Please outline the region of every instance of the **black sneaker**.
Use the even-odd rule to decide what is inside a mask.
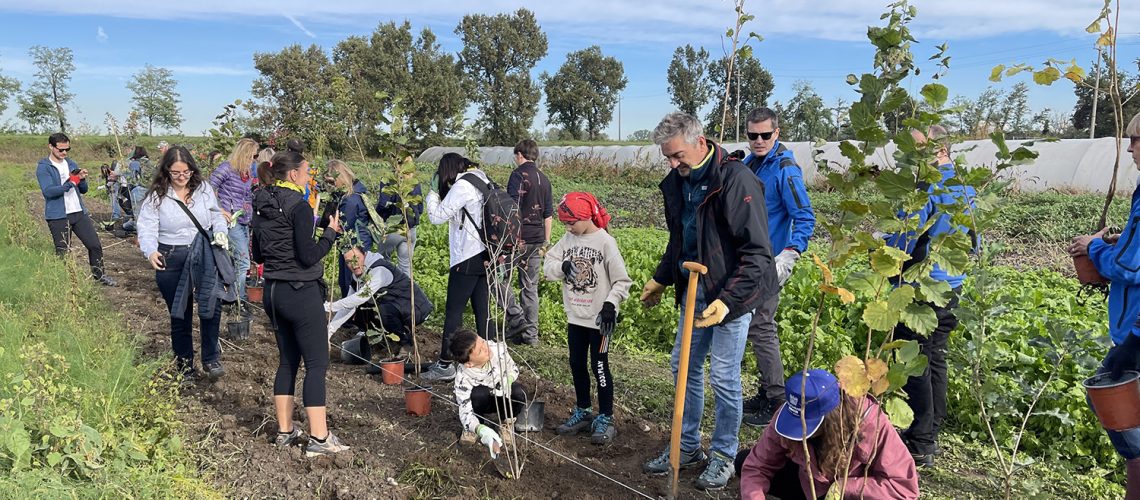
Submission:
[[[743,401],[743,411],[746,413],[755,413],[764,407],[767,402],[767,397],[759,392],[755,395]]]
[[[572,411],[570,417],[556,429],[559,435],[573,435],[590,428],[594,417],[591,408],[583,408],[575,407]]]
[[[204,363],[203,367],[209,380],[214,381],[222,377],[226,373],[222,365],[219,361],[213,361],[211,362]]]
[[[911,452],[911,456],[915,463],[917,469],[922,469],[934,466],[934,454],[924,454]]]
[[[769,399],[765,398],[763,405],[760,409],[753,413],[746,414],[743,418],[743,422],[748,425],[759,427],[766,426],[772,419],[777,409],[779,408],[782,401],[777,399]]]

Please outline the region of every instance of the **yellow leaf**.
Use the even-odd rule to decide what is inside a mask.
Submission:
[[[883,378],[888,373],[888,367],[885,362],[878,358],[871,358],[865,361],[867,377],[872,381],[876,381]]]
[[[832,272],[828,266],[820,259],[818,255],[813,253],[812,256],[814,263],[821,269],[824,283],[829,284],[833,284],[833,276]]]
[[[852,292],[844,288],[834,286],[821,283],[820,288],[825,293],[838,296],[843,304],[851,304],[856,299]]]
[[[1115,39],[1115,34],[1113,28],[1109,27],[1096,41],[1096,45],[1101,47],[1105,47],[1113,44]]]
[[[842,389],[849,395],[853,397],[860,397],[865,395],[870,388],[871,383],[867,376],[863,361],[851,355],[846,355],[835,364],[835,373]]]
[[[871,386],[871,393],[877,397],[882,395],[888,390],[890,386],[890,381],[884,377],[874,381]]]

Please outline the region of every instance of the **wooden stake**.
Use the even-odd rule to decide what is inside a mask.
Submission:
[[[669,457],[672,471],[671,492],[670,498],[677,498],[678,480],[680,460],[680,441],[689,366],[689,358],[696,303],[696,295],[699,276],[707,273],[707,267],[695,262],[684,262],[683,267],[690,271],[685,298],[685,310],[681,340],[681,346],[675,393]]]

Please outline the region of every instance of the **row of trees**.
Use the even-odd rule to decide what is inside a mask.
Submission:
[[[353,36],[339,42],[328,56],[318,45],[286,47],[278,53],[255,53],[253,62],[260,75],[252,84],[254,101],[245,105],[255,128],[299,134],[317,147],[339,151],[371,148],[372,132],[387,125],[381,117],[390,116],[402,120],[409,136],[425,143],[438,143],[465,133],[462,116],[469,105],[476,104],[479,113],[472,132],[484,143],[510,144],[527,135],[545,91],[550,122],[559,125],[570,139],[598,139],[609,122],[619,94],[627,84],[622,63],[603,54],[597,45],[569,54],[559,71],[532,79],[531,70],[548,52],[547,40],[532,12],[522,8],[512,14],[466,15],[455,29],[464,46],[457,55],[442,51],[434,33],[426,27],[414,35],[411,23],[381,23],[369,37]]]
[[[67,131],[69,127],[68,112],[75,96],[70,89],[71,80],[75,69],[73,51],[68,47],[51,48],[37,45],[30,48],[28,52],[36,69],[31,81],[23,84],[17,79],[0,75],[0,114],[7,110],[9,101],[14,95],[19,108],[17,118],[27,124],[27,131],[35,133],[51,130]],[[177,83],[170,70],[148,64],[127,81],[126,87],[132,92],[133,112],[146,125],[148,134],[152,134],[156,125],[171,131],[180,129],[182,121]]]

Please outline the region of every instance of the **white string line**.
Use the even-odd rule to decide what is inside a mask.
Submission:
[[[624,488],[644,498],[654,498],[618,480],[613,478],[546,446],[539,442],[528,438],[524,433],[515,433],[511,430],[514,436],[560,457]],[[458,403],[433,391],[428,387],[422,386],[401,375],[399,379],[430,394],[438,399],[458,408]],[[384,371],[382,367],[348,350],[329,340],[330,345],[351,356],[362,361],[367,364]],[[490,423],[495,423],[480,414],[475,414],[476,417]],[[367,341],[367,335],[360,340]],[[509,394],[505,397],[510,400]]]

